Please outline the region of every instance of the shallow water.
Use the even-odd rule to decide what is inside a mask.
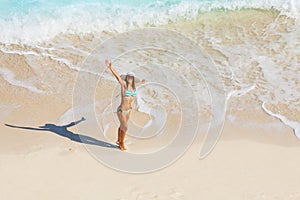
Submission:
[[[178,114],[181,107],[190,108],[188,104],[192,94],[196,94],[198,102],[200,116],[212,115],[212,99],[208,86],[214,87],[217,91],[223,90],[226,95],[226,101],[232,97],[248,96],[249,102],[240,102],[240,107],[235,109],[253,109],[252,100],[260,103],[254,109],[261,109],[262,105],[275,116],[284,116],[296,131],[300,120],[299,108],[300,92],[299,86],[300,76],[300,42],[299,5],[294,1],[251,1],[247,3],[243,1],[191,1],[169,1],[164,3],[157,1],[131,1],[125,4],[121,1],[63,1],[59,3],[55,1],[43,1],[28,1],[22,4],[17,1],[5,1],[1,2],[0,24],[3,31],[0,36],[0,64],[0,82],[8,84],[11,90],[35,93],[42,95],[58,94],[62,98],[71,96],[78,71],[84,70],[94,77],[103,77],[110,88],[114,88],[113,93],[108,92],[99,95],[98,102],[103,102],[110,98],[114,99],[113,110],[118,105],[118,88],[113,77],[107,72],[101,75],[104,68],[103,63],[99,63],[97,59],[90,63],[90,68],[81,69],[81,66],[100,44],[110,38],[116,38],[124,32],[133,30],[137,31],[144,27],[155,27],[178,31],[184,38],[188,38],[202,47],[203,51],[209,55],[219,73],[223,85],[214,85],[214,80],[209,74],[212,69],[202,66],[191,66],[189,62],[175,53],[159,49],[147,48],[125,53],[114,60],[114,65],[117,71],[121,73],[134,70],[138,76],[154,83],[161,81],[166,87],[151,87],[151,83],[140,89],[138,103],[134,106],[142,112],[150,113],[149,108],[159,104],[169,114]],[[170,39],[176,49],[185,49],[187,44],[183,43],[177,38],[167,38],[157,34],[157,40],[163,43]],[[177,73],[183,76],[170,76],[170,71]],[[127,48],[116,43],[116,47],[122,50]],[[139,39],[147,42],[147,34]],[[99,83],[99,93],[103,92],[101,83]],[[178,95],[182,98],[180,103],[176,101]],[[157,120],[164,112],[158,112]],[[110,55],[109,51],[105,54]]]

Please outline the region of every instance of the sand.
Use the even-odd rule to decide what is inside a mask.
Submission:
[[[0,133],[1,138],[0,163],[1,185],[0,189],[1,199],[137,199],[206,199],[210,200],[225,199],[237,200],[284,199],[295,200],[300,198],[300,194],[298,189],[300,172],[297,165],[300,161],[300,147],[299,142],[293,134],[293,131],[278,120],[269,116],[262,111],[237,111],[231,110],[227,111],[227,119],[220,140],[210,155],[202,160],[198,158],[204,134],[199,134],[192,146],[183,156],[170,166],[156,172],[139,175],[119,172],[108,167],[93,158],[86,150],[84,145],[48,131],[38,131],[7,127],[4,123],[22,126],[37,127],[49,123],[57,124],[59,114],[64,113],[69,107],[57,101],[35,101],[30,105],[26,104],[26,98],[22,109],[11,113],[1,119]],[[234,123],[228,116],[240,118],[242,123]],[[37,112],[39,117],[32,117],[32,112]],[[76,132],[75,127],[71,127],[69,131]],[[51,112],[46,108],[51,106]]]

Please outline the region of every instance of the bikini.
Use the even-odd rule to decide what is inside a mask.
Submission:
[[[129,96],[134,97],[136,96],[136,91],[135,89],[132,93],[129,89],[125,91],[125,96],[127,97],[131,97]]]
[[[125,91],[125,97],[136,97],[136,91],[135,89],[132,93],[129,89]],[[117,110],[117,112],[121,111],[122,112],[126,115],[132,110],[130,109],[126,110],[122,110],[120,106],[119,106]]]

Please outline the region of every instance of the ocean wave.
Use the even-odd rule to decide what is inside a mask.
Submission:
[[[245,1],[239,0],[176,0],[160,1],[156,0],[130,1],[97,1],[93,0],[83,1],[78,0],[74,1],[65,0],[63,1],[43,1],[45,0],[23,1],[14,0],[10,1],[5,1],[0,3],[1,10],[0,13],[0,27],[2,31],[0,38],[0,43],[24,43],[39,42],[51,39],[59,34],[82,34],[109,31],[119,33],[137,28],[162,25],[181,20],[191,20],[197,18],[200,13],[218,10],[235,10],[251,8],[260,9],[275,9],[280,11],[284,14],[293,17],[299,17],[300,3],[295,0],[270,0],[266,1],[252,0]]]

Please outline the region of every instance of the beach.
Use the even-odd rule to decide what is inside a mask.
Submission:
[[[86,150],[83,145],[57,135],[51,132],[14,129],[7,127],[1,127],[2,138],[1,147],[1,197],[7,199],[35,199],[39,198],[48,199],[176,199],[196,199],[200,198],[213,199],[298,199],[300,194],[298,188],[300,174],[297,168],[299,149],[298,141],[294,136],[292,131],[277,120],[263,113],[249,115],[250,111],[234,115],[239,118],[246,114],[248,119],[252,117],[254,123],[261,123],[259,128],[249,124],[242,126],[226,122],[220,140],[210,155],[202,160],[198,158],[203,137],[199,136],[186,153],[172,165],[156,172],[136,175],[115,171],[94,159]],[[52,120],[48,113],[44,119],[25,124],[34,127]],[[38,105],[38,110],[46,110],[45,105]],[[260,120],[256,119],[259,114]]]
[[[300,34],[297,6],[289,12],[275,7],[233,9],[225,6],[221,9],[201,11],[195,15],[191,5],[183,8],[190,11],[185,16],[173,6],[166,17],[160,9],[156,12],[161,15],[158,21],[140,21],[136,13],[127,27],[121,26],[123,8],[116,9],[119,15],[105,26],[87,26],[83,21],[77,22],[86,32],[76,30],[77,26],[72,23],[66,32],[56,29],[45,29],[35,33],[35,38],[25,27],[20,37],[17,32],[10,37],[6,33],[0,36],[0,142],[0,195],[2,199],[192,199],[232,199],[243,200],[280,199],[295,200],[300,199],[299,184],[300,173],[298,169],[300,148],[299,75],[299,59]],[[138,88],[125,143],[127,151],[123,152],[115,145],[118,122],[115,112],[120,102],[119,87],[113,76],[107,70],[102,59],[106,56],[113,60],[114,68],[122,74],[133,70],[139,79],[146,79],[146,84]],[[208,144],[207,134],[216,134],[209,153],[202,157],[204,144]],[[154,17],[152,10],[144,14]],[[142,44],[143,48],[130,49]],[[194,45],[201,47],[200,54]]]

